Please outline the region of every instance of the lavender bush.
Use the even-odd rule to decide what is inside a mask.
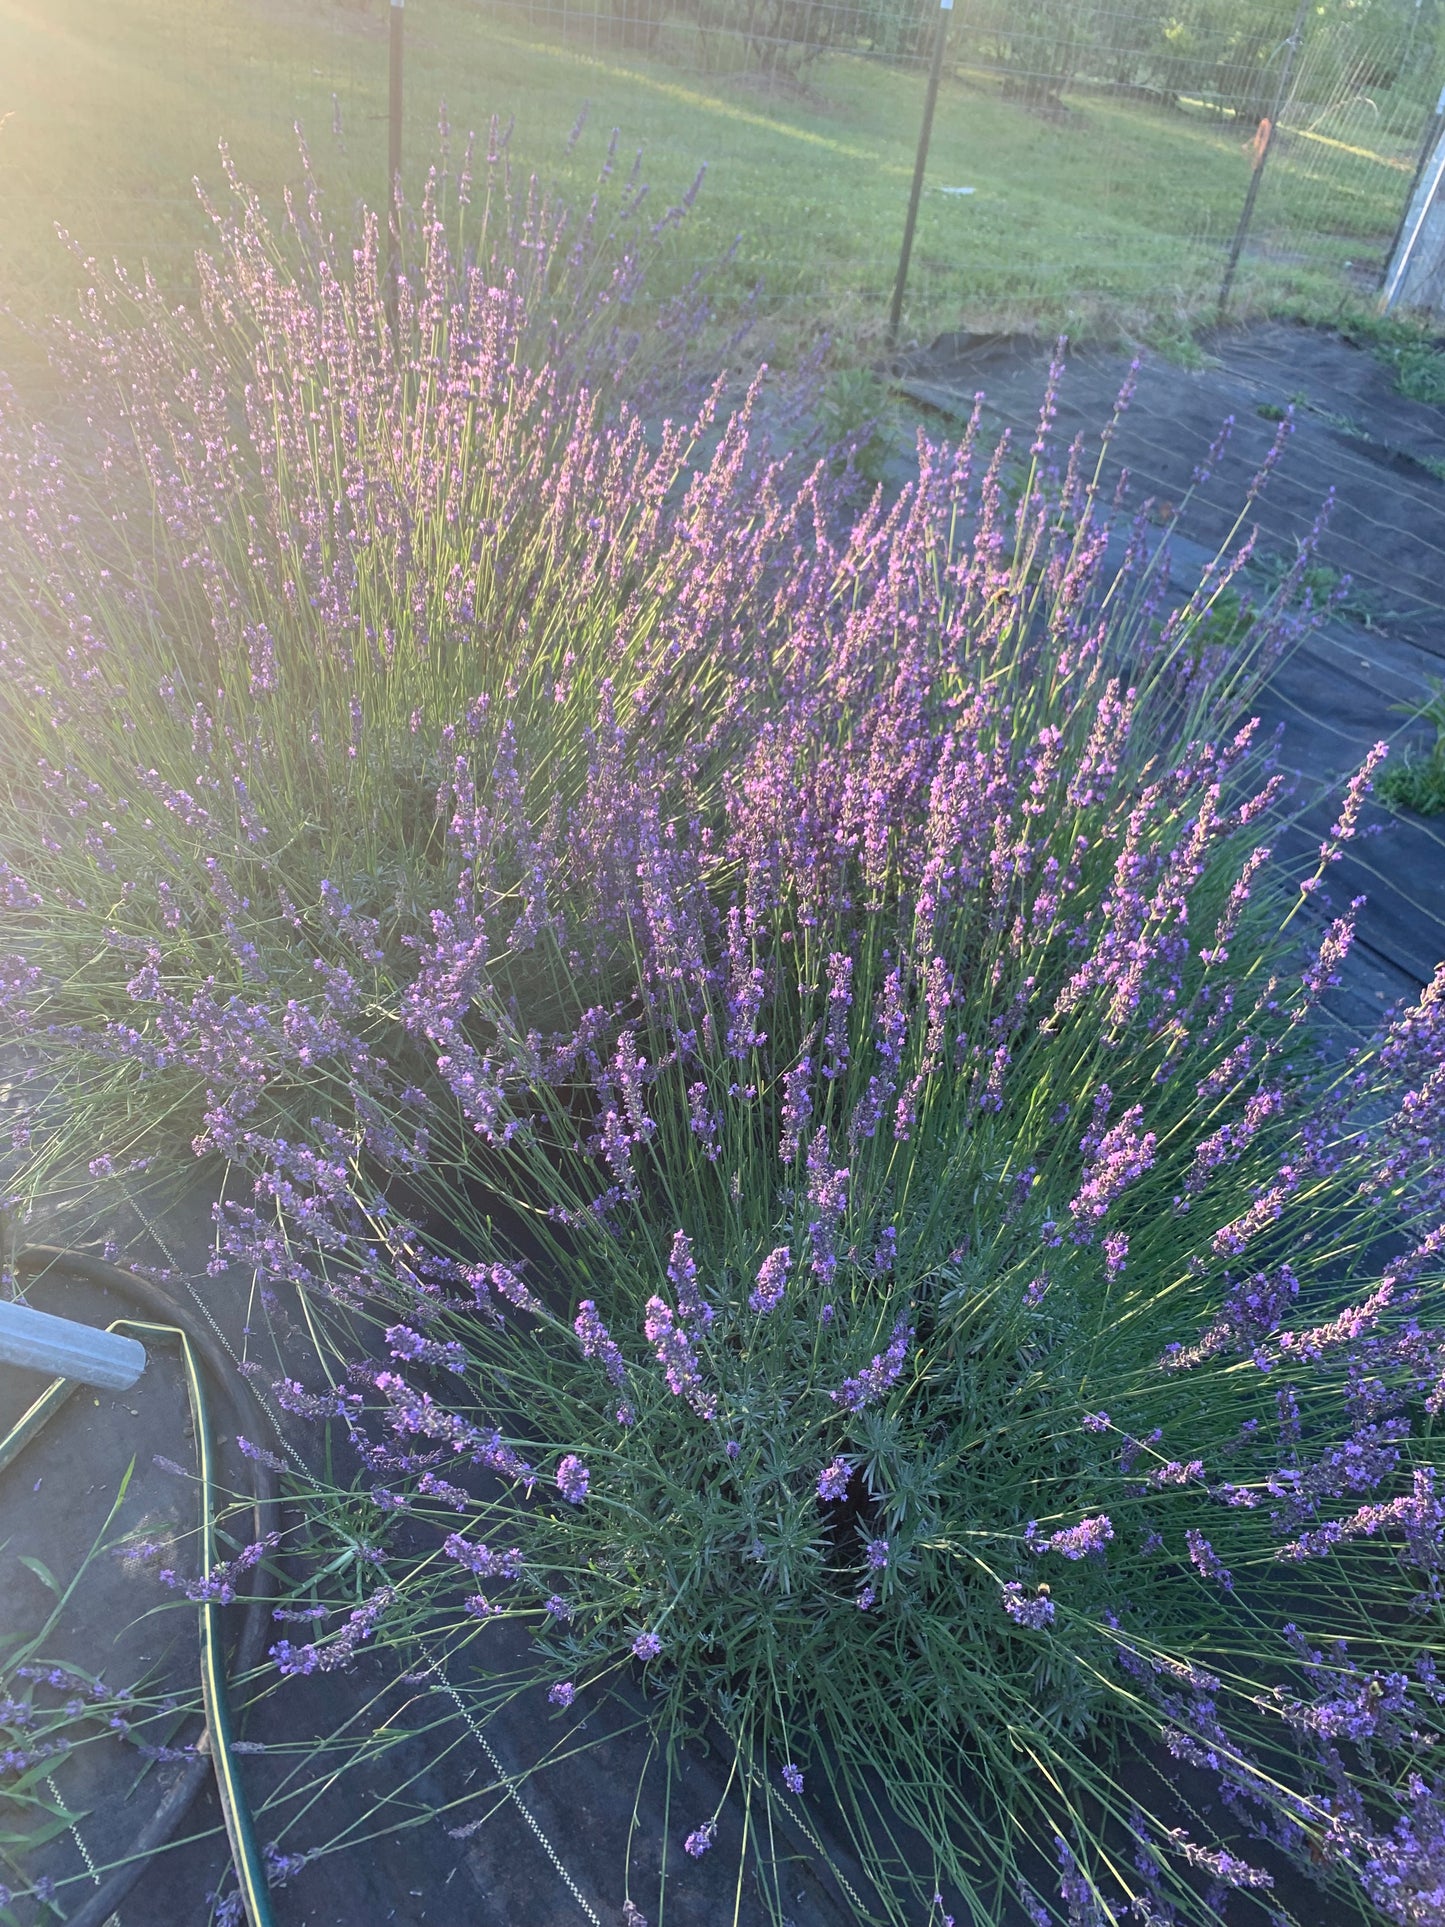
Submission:
[[[279,1674],[345,1668],[363,1646],[476,1652],[494,1705],[525,1695],[573,1746],[581,1712],[623,1678],[643,1680],[664,1750],[701,1728],[724,1736],[754,1843],[776,1809],[844,1828],[887,1920],[1286,1920],[1314,1882],[1333,1918],[1420,1923],[1442,1918],[1440,1579],[1444,1517],[1431,1450],[1445,1345],[1428,1312],[1445,1240],[1434,1139],[1445,1076],[1445,976],[1344,1059],[1316,1055],[1314,1018],[1349,949],[1359,905],[1326,905],[1332,862],[1357,831],[1378,752],[1350,786],[1312,877],[1283,880],[1268,855],[1279,787],[1247,716],[1256,681],[1311,617],[1296,574],[1248,623],[1214,620],[1247,540],[1181,605],[1141,518],[1123,532],[1077,447],[1053,467],[1048,402],[1032,450],[921,447],[918,484],[846,521],[824,470],[796,479],[757,442],[751,397],[705,455],[706,407],[689,430],[598,412],[587,353],[609,278],[558,241],[519,279],[540,228],[514,222],[480,269],[424,217],[427,251],[394,357],[382,328],[373,231],[345,279],[311,221],[288,256],[244,201],[193,316],[168,313],[154,289],[98,292],[70,352],[95,394],[88,461],[9,421],[8,572],[22,587],[5,635],[9,1024],[56,1084],[68,1126],[31,1172],[84,1137],[100,1177],[185,1136],[227,1166],[214,1273],[253,1275],[281,1330],[299,1310],[327,1353],[325,1382],[279,1381],[280,1403],[333,1433],[332,1473],[306,1483]],[[716,1851],[720,1812],[679,1823],[673,1863]],[[757,1869],[775,1914],[786,1898],[763,1850]]]

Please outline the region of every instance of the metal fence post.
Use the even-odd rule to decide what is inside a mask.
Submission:
[[[1377,303],[1379,312],[1387,313],[1393,308],[1409,275],[1416,247],[1437,200],[1445,173],[1445,139],[1437,144],[1429,167],[1415,187],[1399,239],[1394,247]]]
[[[388,246],[386,285],[387,315],[394,348],[398,345],[398,326],[401,226],[400,202],[402,157],[403,54],[404,0],[390,0],[389,96],[388,105]]]
[[[938,23],[900,255],[890,309],[886,338],[890,354],[896,345],[915,230],[947,37],[948,19],[954,0],[940,0]]]
[[[1395,257],[1404,238],[1412,207],[1445,120],[1445,88],[1442,88],[1434,107],[1428,115],[1416,165],[1408,191],[1403,201],[1400,218],[1385,258],[1381,276],[1379,294],[1382,305],[1388,305],[1389,281]]]
[[[1285,59],[1270,116],[1263,124],[1265,138],[1257,140],[1253,169],[1241,214],[1231,246],[1219,295],[1217,319],[1222,322],[1225,316],[1237,269],[1252,221],[1261,180],[1275,139],[1280,115],[1287,105],[1289,89],[1301,45],[1305,20],[1312,0],[1300,0],[1291,33],[1285,44]]]

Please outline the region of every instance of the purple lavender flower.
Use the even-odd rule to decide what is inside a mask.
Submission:
[[[655,1297],[648,1300],[645,1333],[665,1374],[669,1388],[675,1396],[684,1397],[699,1416],[709,1420],[717,1415],[717,1395],[706,1388],[692,1338],[685,1328],[674,1323],[672,1311],[661,1298]]]
[[[1151,1468],[1146,1475],[1145,1484],[1149,1489],[1160,1490],[1174,1486],[1182,1486],[1204,1478],[1204,1466],[1202,1460],[1194,1459],[1189,1461],[1167,1460]]]
[[[547,1697],[550,1703],[561,1708],[571,1707],[576,1697],[576,1685],[569,1681],[561,1681],[553,1684],[549,1689]]]
[[[668,1275],[675,1288],[679,1314],[684,1322],[702,1332],[706,1331],[714,1319],[714,1309],[702,1297],[696,1286],[697,1268],[692,1256],[691,1240],[679,1229],[674,1235],[668,1267]]]
[[[598,1315],[594,1301],[587,1299],[581,1301],[574,1322],[574,1329],[585,1357],[601,1362],[607,1377],[613,1385],[620,1388],[625,1382],[626,1368],[621,1352]]]
[[[1115,1914],[1102,1902],[1073,1852],[1061,1837],[1056,1836],[1055,1845],[1061,1870],[1059,1886],[1060,1896],[1068,1910],[1069,1927],[1114,1927]]]
[[[914,1328],[907,1324],[906,1319],[901,1318],[896,1322],[887,1352],[875,1356],[868,1367],[855,1376],[847,1378],[839,1389],[829,1394],[832,1400],[852,1412],[859,1412],[885,1395],[901,1375],[909,1342],[914,1335]]]
[[[1076,1239],[1086,1240],[1120,1195],[1153,1166],[1156,1137],[1152,1132],[1140,1134],[1137,1127],[1142,1117],[1142,1106],[1135,1105],[1094,1143],[1087,1136],[1084,1142],[1085,1161],[1081,1188],[1069,1204]]]
[[[778,1247],[771,1252],[760,1267],[757,1283],[749,1296],[748,1304],[754,1312],[765,1314],[774,1310],[783,1298],[792,1257],[788,1247]]]
[[[764,1001],[764,973],[761,967],[751,962],[744,939],[741,913],[735,906],[728,915],[728,941],[729,971],[726,1042],[729,1054],[736,1062],[742,1063],[749,1053],[765,1044],[768,1036],[755,1027]]]
[[[853,958],[843,953],[832,953],[828,962],[828,1016],[824,1045],[826,1056],[821,1072],[825,1079],[835,1079],[846,1069],[849,1059],[848,1013],[852,1005]]]
[[[427,1339],[404,1324],[387,1328],[384,1335],[392,1356],[401,1359],[440,1367],[460,1375],[465,1373],[467,1366],[465,1349],[459,1341],[442,1342]]]
[[[631,1642],[631,1651],[636,1658],[645,1662],[657,1657],[662,1649],[662,1640],[652,1631],[640,1631]]]
[[[1028,1595],[1020,1582],[1010,1581],[1001,1586],[1001,1603],[1006,1614],[1018,1624],[1032,1630],[1040,1630],[1054,1621],[1055,1608],[1046,1585],[1041,1585],[1032,1596]]]
[[[825,1132],[819,1131],[809,1143],[807,1155],[807,1199],[812,1212],[808,1227],[811,1250],[811,1269],[825,1286],[831,1284],[837,1268],[836,1242],[838,1230],[846,1210],[850,1171],[846,1168],[834,1168]]]
[[[308,1675],[318,1671],[340,1670],[349,1666],[359,1645],[371,1635],[377,1622],[396,1598],[395,1588],[383,1585],[350,1614],[347,1622],[324,1647],[311,1643],[298,1647],[284,1639],[268,1650],[282,1676]]]
[[[1295,1561],[1326,1556],[1342,1544],[1399,1526],[1408,1552],[1429,1571],[1439,1564],[1439,1548],[1445,1536],[1445,1505],[1435,1498],[1435,1467],[1416,1467],[1411,1491],[1387,1502],[1366,1504],[1347,1519],[1330,1521],[1308,1531],[1279,1549],[1278,1558]]]
[[[719,1155],[717,1140],[718,1118],[709,1107],[707,1085],[700,1081],[690,1086],[688,1091],[690,1132],[700,1141],[704,1155],[710,1163],[716,1163]]]
[[[1092,1555],[1102,1555],[1106,1546],[1114,1537],[1114,1530],[1107,1515],[1100,1514],[1083,1518],[1077,1525],[1057,1531],[1040,1543],[1036,1526],[1032,1524],[1026,1531],[1026,1540],[1040,1550],[1051,1550],[1074,1562]]]
[[[1102,1433],[1110,1430],[1111,1422],[1109,1413],[1105,1410],[1092,1413],[1086,1412],[1082,1419],[1082,1426],[1085,1431],[1091,1433]]]
[[[490,1267],[489,1276],[492,1287],[502,1296],[518,1308],[537,1316],[542,1315],[543,1307],[514,1270],[506,1265],[496,1264]]]
[[[1203,1576],[1215,1580],[1226,1592],[1233,1589],[1233,1576],[1214,1551],[1208,1539],[1196,1528],[1188,1528],[1185,1535],[1191,1563]]]
[[[842,1501],[846,1496],[851,1476],[851,1467],[846,1459],[836,1458],[823,1469],[817,1483],[817,1497],[824,1502]]]
[[[501,1552],[493,1552],[488,1546],[468,1541],[461,1533],[449,1534],[443,1545],[444,1555],[459,1562],[466,1570],[479,1577],[491,1577],[516,1578],[522,1572],[524,1561],[520,1548],[513,1547]]]
[[[1031,1886],[1025,1880],[1018,1880],[1017,1887],[1020,1903],[1031,1927],[1055,1927],[1054,1917]]]
[[[779,1155],[783,1165],[791,1165],[798,1153],[801,1135],[812,1113],[812,1099],[808,1088],[812,1073],[811,1060],[805,1056],[796,1067],[784,1073],[782,1080],[784,1094],[781,1112],[782,1135],[780,1140]]]
[[[865,1547],[866,1566],[872,1571],[885,1571],[889,1565],[890,1551],[889,1541],[885,1538],[869,1539]]]
[[[590,1471],[575,1454],[568,1454],[560,1461],[556,1475],[556,1483],[562,1498],[572,1505],[581,1505],[587,1496],[590,1482]]]
[[[162,1568],[157,1575],[161,1583],[171,1587],[181,1586],[187,1598],[195,1602],[212,1601],[223,1605],[232,1603],[236,1597],[235,1580],[260,1562],[268,1551],[274,1550],[281,1540],[281,1532],[273,1530],[260,1541],[247,1546],[231,1560],[213,1567],[196,1581],[181,1581],[172,1569]]]
[[[796,1795],[801,1795],[804,1789],[804,1774],[794,1763],[787,1763],[781,1769],[781,1777],[788,1790]]]
[[[700,1858],[708,1852],[713,1844],[716,1832],[716,1825],[711,1821],[689,1833],[684,1842],[684,1851],[692,1858]]]

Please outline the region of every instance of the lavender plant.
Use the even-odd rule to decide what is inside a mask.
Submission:
[[[130,437],[80,474],[41,439],[13,456],[7,537],[21,597],[6,642],[8,1020],[108,1166],[152,1154],[153,1116],[226,1164],[214,1275],[253,1275],[279,1323],[299,1308],[324,1353],[324,1378],[275,1384],[282,1406],[333,1435],[304,1494],[310,1568],[271,1656],[282,1677],[348,1667],[363,1647],[475,1656],[490,1700],[551,1707],[565,1752],[588,1705],[640,1675],[662,1749],[721,1731],[752,1843],[782,1814],[843,1827],[886,1920],[1290,1920],[1313,1882],[1337,1917],[1417,1923],[1441,1918],[1440,1502],[1432,1451],[1445,1345],[1428,1312],[1445,1236],[1434,1147],[1445,1062],[1445,976],[1342,1061],[1314,1054],[1314,1019],[1351,946],[1359,904],[1322,906],[1382,751],[1353,780],[1311,877],[1279,878],[1266,843],[1280,795],[1247,713],[1258,679],[1307,622],[1310,550],[1246,629],[1210,621],[1250,548],[1244,540],[1180,603],[1142,517],[1122,537],[1078,446],[1053,467],[1048,402],[1016,506],[1000,484],[1010,452],[921,445],[917,485],[840,523],[824,472],[798,480],[758,447],[748,404],[696,464],[687,431],[601,415],[513,281],[452,264],[436,223],[398,361],[382,333],[373,237],[344,291],[327,249],[289,270],[248,203],[194,317],[167,315],[153,290],[94,304],[76,362],[122,378]],[[719,1812],[679,1823],[673,1860],[716,1851]],[[758,1868],[775,1915],[786,1899],[764,1850]]]

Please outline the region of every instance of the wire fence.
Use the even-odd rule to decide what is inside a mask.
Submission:
[[[1059,0],[953,0],[904,323],[905,335],[961,327],[1194,325],[1211,314],[1238,241],[1237,304],[1316,314],[1374,295],[1399,231],[1445,78],[1445,0]],[[736,233],[735,283],[761,281],[777,312],[795,320],[824,307],[865,340],[888,308],[930,59],[941,19],[937,0],[406,0],[404,180],[414,186],[432,151],[441,100],[457,127],[517,119],[516,154],[570,185],[597,157],[563,150],[579,107],[643,146],[662,193],[710,165],[703,231],[720,253]],[[26,299],[55,298],[74,274],[49,243],[56,219],[95,251],[183,264],[205,229],[189,181],[216,178],[215,138],[229,133],[238,166],[264,190],[294,168],[293,123],[301,122],[341,192],[380,202],[387,188],[388,0],[57,0],[43,11],[31,0],[0,19],[0,260]]]
[[[1362,242],[1361,254],[1387,246],[1419,159],[1423,133],[1434,124],[1445,43],[1445,12],[1437,0],[1366,0],[1364,5],[1292,0],[1196,0],[1169,7],[1150,0],[954,0],[947,71],[963,114],[969,90],[986,93],[1059,130],[1097,163],[1130,164],[1134,142],[1110,135],[1101,107],[1132,108],[1153,119],[1159,145],[1185,158],[1202,134],[1237,140],[1241,205],[1265,126],[1272,141],[1273,181],[1253,209],[1254,246],[1265,256],[1284,248],[1308,255],[1333,236]],[[904,72],[928,64],[937,10],[933,0],[591,0],[478,0],[491,13],[570,46],[637,53],[699,76],[770,83],[780,93],[826,95],[829,66],[842,59],[873,61]],[[1180,237],[1192,244],[1221,242],[1207,227]]]

